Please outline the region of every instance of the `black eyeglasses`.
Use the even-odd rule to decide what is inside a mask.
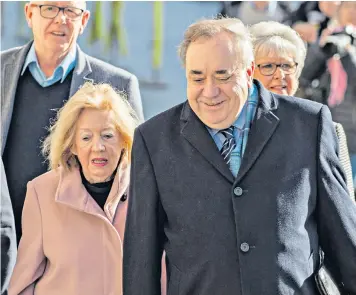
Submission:
[[[65,14],[68,19],[75,20],[79,19],[82,15],[84,11],[84,10],[79,8],[73,7],[60,7],[53,5],[41,5],[31,4],[31,6],[40,8],[40,13],[43,18],[52,19],[56,17],[59,13],[61,10]]]
[[[286,63],[282,64],[268,63],[263,63],[265,64],[261,64],[257,65],[261,74],[266,76],[270,76],[274,74],[276,71],[279,66],[285,74],[294,74],[296,71],[298,64],[299,63],[292,63],[294,64]]]

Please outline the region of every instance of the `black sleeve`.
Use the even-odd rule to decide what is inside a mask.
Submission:
[[[325,254],[328,265],[334,277],[340,286],[343,286],[345,294],[356,294],[356,206],[349,196],[346,184],[344,172],[338,157],[339,152],[337,138],[329,109],[325,106],[323,106],[320,113],[318,137],[319,146],[318,173],[318,188],[317,217],[320,245]]]
[[[155,174],[149,153],[143,137],[138,127],[135,132],[132,154],[131,179],[129,193],[129,202],[126,223],[124,242],[123,277],[123,289],[125,295],[154,295],[161,294],[161,287],[160,283],[161,275],[161,263],[164,239],[163,227],[164,219],[164,214],[159,195]]]

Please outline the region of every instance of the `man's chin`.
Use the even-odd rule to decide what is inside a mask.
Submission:
[[[64,52],[69,51],[70,47],[70,46],[67,42],[63,43],[59,42],[55,44],[51,44],[49,47],[49,49],[53,52]]]
[[[205,118],[205,119],[201,121],[208,127],[214,129],[219,129],[219,130],[223,129],[228,128],[234,123],[235,119],[223,118],[225,119],[216,120],[218,119]]]

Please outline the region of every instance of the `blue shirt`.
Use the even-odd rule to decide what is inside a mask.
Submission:
[[[76,65],[77,60],[76,55],[77,51],[75,47],[68,53],[62,61],[56,68],[52,76],[46,79],[46,76],[41,69],[38,62],[35,50],[34,43],[33,43],[26,57],[24,65],[21,73],[21,77],[23,75],[27,67],[28,67],[34,79],[43,87],[47,87],[54,84],[60,80],[62,83],[70,72]]]
[[[248,136],[249,130],[257,109],[258,99],[258,92],[257,87],[253,84],[252,88],[249,91],[249,95],[247,100],[243,108],[235,122],[233,123],[234,129],[234,136],[236,143],[236,147],[231,153],[229,166],[232,174],[236,177],[240,167],[242,158],[246,147]],[[219,132],[220,130],[207,127],[207,128],[215,143],[220,152],[222,147],[225,140],[225,136]]]

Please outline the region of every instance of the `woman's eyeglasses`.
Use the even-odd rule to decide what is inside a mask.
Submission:
[[[294,74],[296,71],[298,64],[299,63],[292,63],[294,64],[286,63],[281,64],[269,63],[263,63],[265,64],[261,64],[257,65],[261,74],[266,76],[270,76],[274,74],[276,71],[279,66],[285,74]]]

